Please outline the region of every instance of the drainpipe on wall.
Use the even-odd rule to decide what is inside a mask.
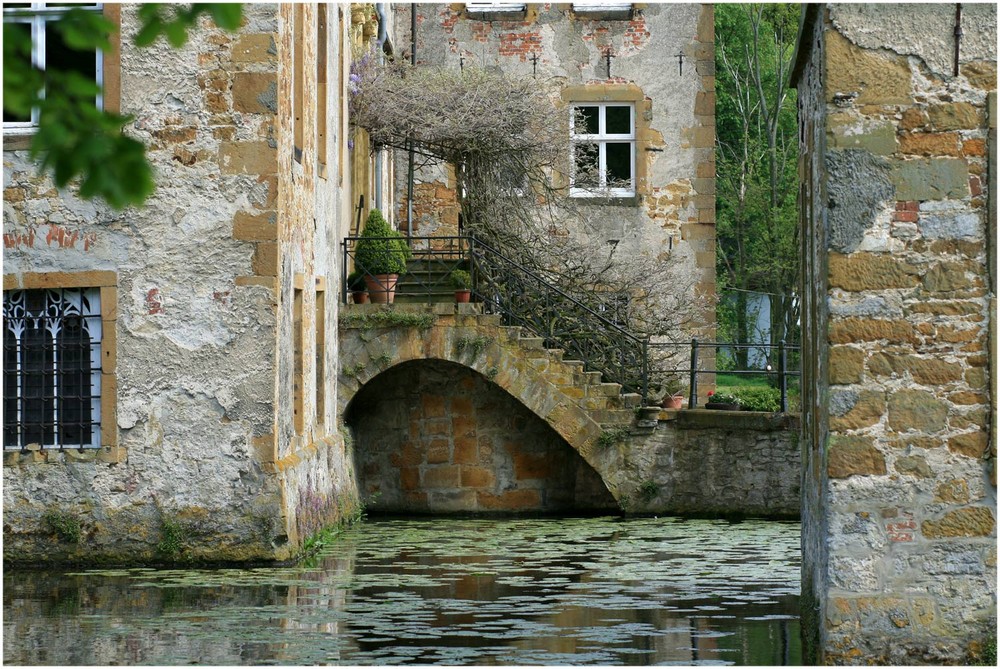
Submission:
[[[408,237],[412,237],[413,233],[413,200],[414,178],[414,151],[411,139],[408,156],[407,212],[407,233]],[[416,66],[416,29],[417,25],[416,14],[416,2],[410,5],[411,11],[411,66]]]
[[[384,3],[375,3],[375,9],[378,20],[377,53],[380,65],[384,63],[384,45],[387,39],[387,24]],[[383,166],[385,155],[384,149],[380,149],[376,152],[375,169],[375,208],[384,212],[382,192],[383,190]],[[389,220],[393,219],[391,213],[389,217]]]

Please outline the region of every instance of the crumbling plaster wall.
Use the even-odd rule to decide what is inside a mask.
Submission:
[[[482,20],[466,12],[462,3],[417,5],[417,65],[459,69],[461,59],[466,67],[498,67],[515,77],[534,78],[557,91],[601,90],[603,84],[620,93],[629,83],[638,88],[649,111],[637,105],[637,149],[637,198],[577,200],[580,212],[571,228],[558,232],[586,240],[602,253],[611,251],[610,240],[617,240],[616,257],[624,263],[640,254],[659,258],[685,292],[696,294],[700,310],[694,322],[708,327],[701,336],[713,334],[715,279],[714,46],[714,14],[710,4],[639,4],[631,19],[574,13],[569,4],[529,3],[525,17],[512,20]],[[414,235],[457,234],[458,213],[453,174],[436,166],[416,171]],[[406,228],[407,212],[405,154],[397,151],[396,203],[400,230]],[[396,6],[397,50],[409,52],[409,6]],[[609,74],[604,52],[608,46],[613,52]],[[683,73],[679,69],[678,54],[684,54]]]
[[[805,138],[800,166],[803,183],[804,377],[803,614],[807,659],[823,663],[968,663],[996,633],[996,513],[995,440],[989,416],[996,409],[990,355],[995,302],[988,250],[995,232],[988,223],[995,196],[989,189],[995,167],[988,145],[995,140],[996,6],[965,4],[958,76],[953,73],[955,5],[831,5],[810,10],[800,42],[800,120]]]
[[[130,44],[137,27],[134,5],[122,7],[121,110],[136,117],[126,131],[146,143],[158,187],[145,206],[116,212],[99,203],[83,202],[70,190],[59,192],[36,174],[25,152],[4,152],[4,274],[15,284],[28,273],[113,271],[117,277],[116,325],[104,333],[117,343],[117,415],[105,416],[105,430],[114,430],[119,447],[100,451],[54,451],[4,452],[5,559],[33,561],[261,560],[290,557],[307,531],[337,518],[355,498],[344,444],[337,432],[318,434],[296,449],[285,439],[286,463],[275,451],[275,425],[286,422],[287,400],[278,394],[278,370],[286,370],[288,290],[277,281],[301,272],[331,277],[328,290],[336,290],[336,222],[340,190],[301,186],[279,197],[278,154],[290,136],[277,125],[279,76],[279,7],[249,4],[244,7],[244,24],[235,35],[215,28],[205,19],[181,50],[161,42],[140,50]],[[70,514],[81,522],[84,539],[76,545],[59,541],[41,519],[51,509]],[[336,293],[328,301],[326,370],[336,370]],[[326,427],[335,425],[336,374],[328,374]],[[178,550],[163,550],[167,525],[181,542]],[[342,84],[331,86],[329,109],[338,110]],[[329,155],[338,157],[342,132],[333,130]],[[330,50],[340,58],[341,33],[333,29]],[[309,328],[305,344],[311,347],[314,328]],[[306,374],[316,374],[309,356]]]

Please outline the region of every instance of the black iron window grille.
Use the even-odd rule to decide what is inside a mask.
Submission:
[[[43,448],[99,448],[101,441],[101,352],[102,330],[100,288],[66,288],[3,291],[4,369],[3,374],[4,422],[3,445],[5,450],[23,449],[32,444],[38,444]]]

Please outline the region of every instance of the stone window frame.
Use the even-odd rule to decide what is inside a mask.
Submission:
[[[610,1],[606,2],[580,3],[569,3],[573,14],[583,19],[596,20],[630,20],[634,18],[635,12],[642,8],[638,4],[629,2],[617,2]]]
[[[106,51],[98,51],[98,83],[102,85],[102,92],[97,101],[103,110],[112,113],[118,113],[120,108],[121,51],[120,46],[120,17],[121,5],[109,3],[92,3],[83,7],[94,6],[94,10],[102,12],[103,16],[115,26],[108,37],[110,48]],[[29,126],[24,125],[16,126],[3,124],[3,151],[28,150],[38,125],[34,122]],[[64,7],[57,9],[49,9],[46,13],[50,15],[60,14],[73,7]]]
[[[316,95],[317,107],[316,148],[319,178],[328,179],[327,160],[327,113],[329,22],[329,3],[319,3],[316,8],[317,12],[316,31],[315,37],[317,46],[316,73]]]
[[[326,354],[326,347],[327,295],[327,281],[325,276],[316,276],[315,281],[314,309],[315,313],[315,399],[316,422],[317,426],[324,426],[326,422],[326,378],[327,373]]]
[[[297,2],[292,5],[292,79],[292,136],[293,142],[292,153],[293,161],[301,164],[303,160],[304,144],[304,93],[305,89],[304,80],[305,71],[304,66],[305,35],[304,30],[305,20],[303,3]]]
[[[115,463],[125,461],[124,449],[119,448],[117,418],[118,381],[117,376],[117,333],[116,328],[118,307],[117,272],[105,270],[93,270],[80,272],[28,272],[16,274],[3,274],[3,290],[23,290],[85,288],[98,289],[100,293],[100,316],[102,327],[101,352],[101,434],[99,448],[48,448],[26,454],[38,461],[62,462],[64,453],[79,453],[78,459],[95,458],[104,462]],[[4,465],[17,465],[20,461],[23,451],[12,449],[4,452]]]
[[[640,198],[651,194],[648,171],[648,163],[644,153],[653,143],[653,131],[650,125],[652,114],[652,102],[646,97],[641,88],[633,83],[596,83],[570,86],[565,87],[561,93],[562,104],[568,109],[572,106],[589,102],[604,103],[631,103],[634,108],[634,133],[635,139],[634,194],[624,196],[601,193],[578,198],[590,203],[638,204]],[[570,169],[567,169],[560,185],[569,193],[571,188]],[[572,166],[572,154],[570,156],[568,168]]]
[[[462,5],[464,16],[469,19],[488,22],[497,21],[522,21],[527,19],[529,11],[529,3],[497,2],[467,2]]]
[[[292,379],[293,429],[296,436],[304,435],[305,429],[305,344],[304,315],[305,285],[304,274],[296,273],[293,279],[292,302]]]

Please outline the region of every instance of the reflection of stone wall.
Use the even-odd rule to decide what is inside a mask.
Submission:
[[[495,511],[547,511],[594,508],[611,509],[617,507],[596,473],[553,429],[513,398],[477,373],[450,363],[428,361],[403,364],[390,370],[356,395],[347,419],[354,431],[356,467],[362,494],[372,510],[390,512]]]
[[[953,73],[954,5],[834,5],[810,10],[799,48],[798,83],[804,141],[801,161],[803,232],[804,431],[806,472],[803,610],[819,618],[805,623],[814,661],[895,664],[967,661],[985,637],[995,637],[996,496],[994,435],[990,433],[992,363],[988,354],[995,303],[988,248],[996,248],[989,216],[996,203],[987,183],[996,166],[986,160],[996,123],[996,6],[964,5],[959,75]]]

